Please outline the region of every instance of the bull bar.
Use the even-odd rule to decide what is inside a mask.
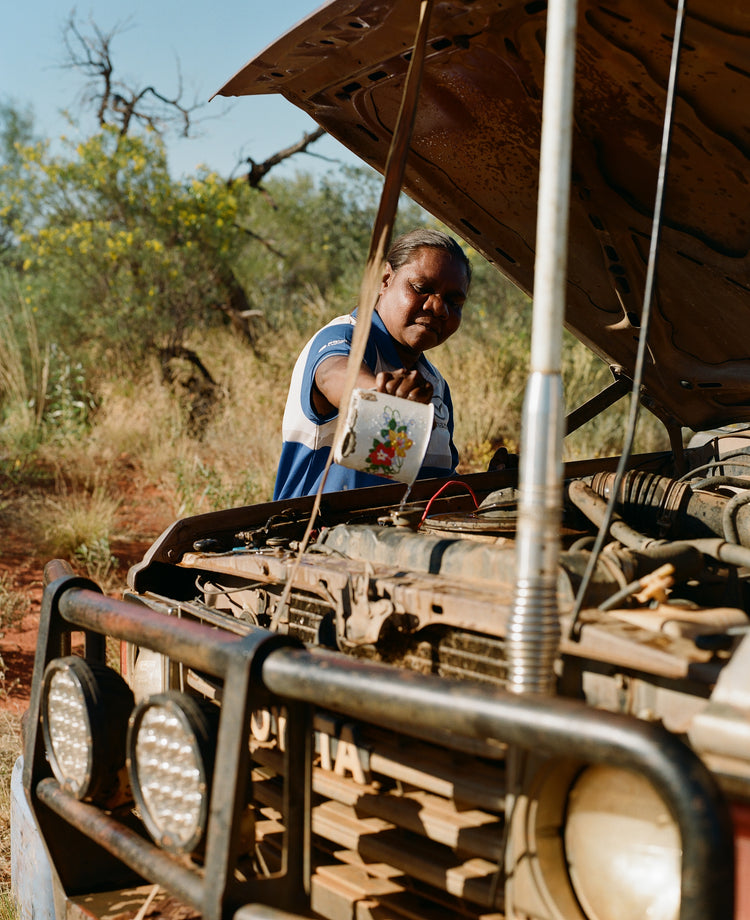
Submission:
[[[158,884],[196,907],[209,920],[230,917],[245,904],[269,904],[282,910],[306,912],[310,902],[311,831],[312,715],[317,707],[459,751],[466,738],[478,744],[484,757],[498,758],[501,746],[508,743],[547,757],[563,756],[631,769],[647,778],[664,799],[679,827],[682,847],[680,920],[730,920],[733,915],[733,838],[727,804],[711,773],[692,750],[662,726],[592,709],[578,701],[489,690],[352,659],[334,651],[304,648],[292,638],[257,628],[244,637],[222,633],[206,625],[157,613],[144,605],[105,597],[91,580],[73,576],[68,564],[53,560],[47,567],[25,749],[24,786],[64,892],[70,897],[91,889],[93,877],[100,890],[132,882],[134,875]],[[40,722],[42,677],[49,661],[68,652],[71,631],[84,630],[86,656],[103,662],[105,635],[146,647],[223,681],[224,687],[204,868],[200,872],[170,856],[121,820],[64,792],[54,780],[45,756]],[[238,831],[235,820],[245,795],[250,756],[247,743],[252,712],[275,697],[287,710],[287,741],[284,754],[286,846],[284,868],[278,876],[240,881],[234,878]],[[75,846],[71,840],[71,827],[77,831]]]

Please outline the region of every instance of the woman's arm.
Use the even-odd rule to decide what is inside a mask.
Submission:
[[[362,364],[355,383],[356,388],[372,389],[426,404],[432,400],[433,387],[417,369],[400,369],[393,372],[381,372],[376,377],[367,366]],[[319,415],[327,415],[340,407],[344,386],[348,357],[341,355],[329,357],[321,363],[315,373],[312,396],[312,403]]]

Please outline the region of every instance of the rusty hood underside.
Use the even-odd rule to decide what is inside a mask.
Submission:
[[[746,0],[690,0],[686,17],[644,388],[656,411],[696,430],[750,417],[750,6]],[[405,182],[406,191],[525,290],[532,292],[546,17],[546,2],[509,0],[436,0],[432,12],[426,65]],[[648,256],[675,17],[673,3],[662,0],[580,0],[566,322],[570,331],[629,377],[634,369]],[[400,0],[335,0],[315,12],[240,70],[219,92],[224,95],[279,93],[308,113],[331,134],[375,168],[383,172],[416,31],[418,3]]]

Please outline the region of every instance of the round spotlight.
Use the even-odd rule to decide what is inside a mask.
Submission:
[[[125,764],[125,743],[129,716],[134,702],[132,693],[120,675],[104,665],[92,664],[76,656],[52,660],[45,670],[42,693],[42,726],[46,749],[52,770],[61,787],[80,799],[106,801],[118,796],[121,789],[121,772]]]
[[[623,769],[606,766],[593,766],[583,772],[571,790],[564,836],[571,882],[587,916],[597,920],[629,920],[634,917],[644,917],[650,920],[676,920],[679,910],[681,887],[681,844],[679,830],[669,810],[654,788],[641,776]]]
[[[218,707],[175,692],[168,692],[149,697],[138,706],[132,715],[128,736],[128,764],[134,795],[146,828],[157,843],[170,851],[185,853],[194,851],[203,838],[207,818],[216,744],[219,714]]]

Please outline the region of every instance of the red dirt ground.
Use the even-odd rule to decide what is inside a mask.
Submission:
[[[0,630],[0,654],[5,666],[4,685],[0,683],[0,709],[21,715],[28,706],[41,603],[44,566],[48,560],[24,529],[7,520],[2,528],[4,540],[0,546],[0,575],[8,573],[15,590],[22,592],[31,600],[31,610],[18,625]],[[131,464],[122,457],[118,464],[118,492],[122,500],[116,524],[116,532],[110,539],[110,550],[117,559],[116,579],[119,587],[124,587],[128,568],[141,559],[152,542],[173,520],[168,502],[156,487],[142,488]]]
[[[14,592],[21,592],[31,600],[31,609],[18,626],[0,630],[0,652],[5,668],[5,678],[0,683],[0,713],[6,713],[13,719],[26,711],[30,701],[30,688],[40,614],[44,567],[48,559],[21,525],[5,515],[0,524],[3,539],[0,545],[0,576],[7,575]],[[169,502],[159,489],[151,487],[144,488],[133,465],[125,457],[117,460],[117,493],[122,499],[114,533],[110,538],[110,551],[118,560],[115,589],[107,592],[115,596],[125,586],[128,567],[141,560],[150,545],[174,519]],[[199,917],[198,911],[171,898],[167,898],[152,904],[145,916],[149,920],[195,920]],[[8,891],[10,884],[9,832],[0,822],[0,834],[3,846],[0,850],[0,889]],[[137,914],[135,908],[113,920],[130,920]]]

